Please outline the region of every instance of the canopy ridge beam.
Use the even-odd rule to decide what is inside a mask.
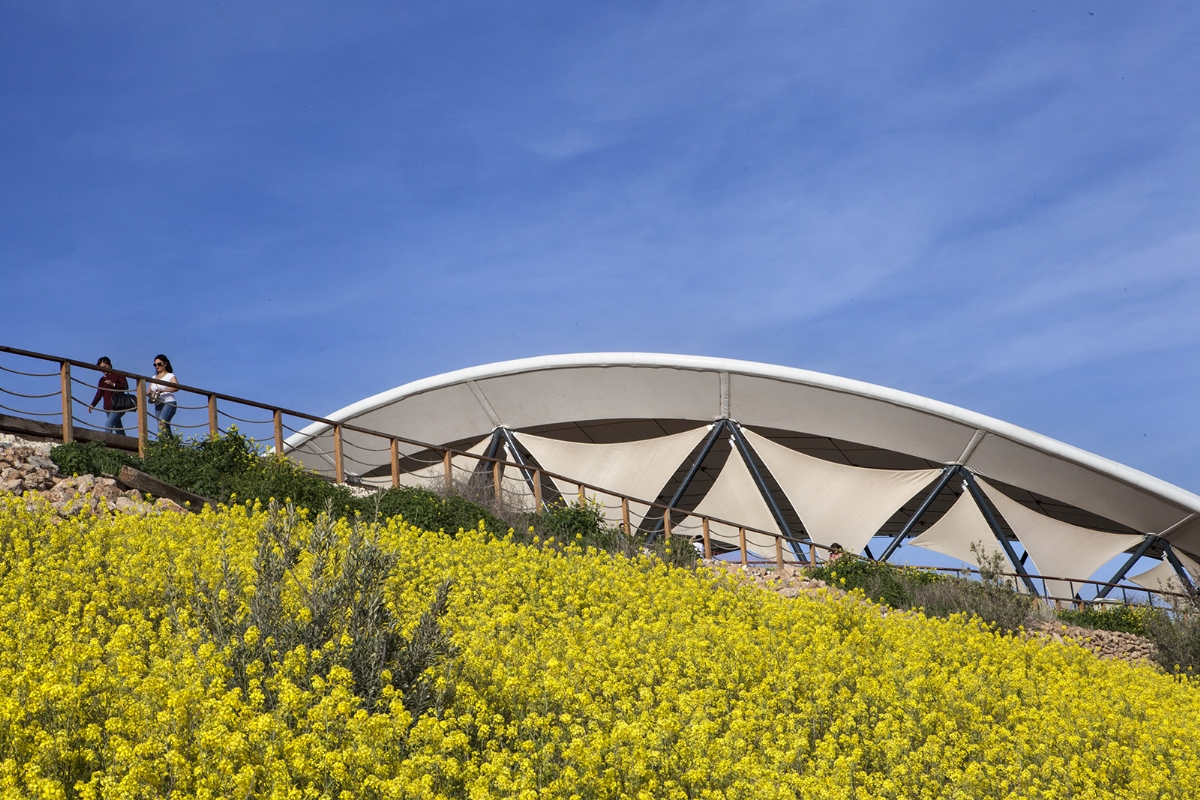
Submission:
[[[1031,577],[1025,569],[1003,532],[996,518],[987,502],[984,494],[975,479],[973,473],[970,469],[962,469],[968,490],[992,531],[994,535],[1005,551],[1013,567],[1027,587],[1033,597],[1040,596]]]
[[[942,474],[933,488],[927,495],[913,515],[905,524],[899,533],[895,536],[878,559],[886,562],[912,530],[960,468],[960,464],[956,463],[945,466]]]

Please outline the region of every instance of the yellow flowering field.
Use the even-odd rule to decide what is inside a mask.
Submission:
[[[452,579],[442,624],[457,649],[426,676],[447,701],[414,720],[391,684],[369,703],[356,688],[362,681],[328,654],[353,646],[345,634],[323,648],[268,651],[253,626],[224,646],[190,591],[241,575],[242,597],[214,594],[213,602],[244,616],[258,593],[256,544],[270,514],[240,507],[191,515],[57,517],[15,498],[0,498],[0,786],[3,797],[790,798],[1192,798],[1200,784],[1200,686],[1146,667],[1099,660],[1081,648],[996,636],[969,622],[884,612],[852,597],[784,598],[713,575],[568,548],[533,548],[474,531],[448,537],[395,522],[370,534],[394,559],[386,585],[387,605],[408,635],[445,580]],[[303,572],[322,568],[300,559],[279,607],[305,624]],[[344,544],[354,527],[341,522],[333,529]],[[270,666],[245,654],[274,652]]]

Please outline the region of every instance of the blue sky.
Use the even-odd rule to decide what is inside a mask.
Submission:
[[[90,360],[105,352],[122,368],[148,372],[153,353],[167,352],[183,382],[320,414],[413,379],[496,360],[575,351],[654,351],[731,357],[813,369],[902,389],[999,417],[1200,491],[1200,320],[1200,9],[1186,4],[784,3],[105,3],[0,1],[0,268],[6,345]]]

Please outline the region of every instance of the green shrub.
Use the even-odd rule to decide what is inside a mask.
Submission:
[[[70,474],[116,474],[122,464],[129,464],[173,485],[223,504],[276,501],[311,510],[326,509],[333,519],[361,519],[384,522],[398,515],[418,529],[454,533],[483,527],[501,537],[511,528],[516,538],[528,544],[573,543],[631,557],[645,551],[677,566],[694,566],[699,558],[694,548],[678,539],[649,541],[644,534],[626,535],[621,527],[608,524],[599,505],[557,504],[535,513],[494,507],[484,487],[465,482],[458,491],[444,496],[425,488],[399,487],[360,496],[309,471],[293,461],[260,454],[254,442],[233,429],[220,437],[185,440],[167,436],[148,444],[145,459],[106,448],[100,443],[59,445],[50,454],[62,472]]]
[[[1006,632],[1015,630],[1025,623],[1031,613],[1031,602],[1029,598],[1016,592],[1000,575],[999,568],[985,560],[980,580],[943,576],[934,572],[848,556],[843,557],[807,571],[809,575],[833,586],[851,591],[859,590],[869,599],[897,609],[920,609],[929,616],[946,617],[956,614],[978,617],[984,624]]]
[[[1056,617],[1061,621],[1070,625],[1094,629],[1129,633],[1143,636],[1147,634],[1147,617],[1151,610],[1147,608],[1122,605],[1103,606],[1090,606],[1081,610],[1067,609],[1056,612]]]
[[[846,555],[808,571],[810,575],[831,585],[851,591],[860,589],[867,598],[895,608],[908,608],[913,605],[912,588],[945,580],[940,576],[929,571],[895,566],[887,563]]]
[[[76,441],[55,446],[51,451],[50,457],[63,475],[100,475],[115,476],[123,465],[129,465],[138,468],[142,467],[141,460],[136,455],[123,451],[107,448],[100,442],[81,442]]]
[[[340,540],[328,508],[309,526],[299,526],[294,506],[283,511],[272,502],[267,523],[260,527],[249,582],[231,567],[228,551],[222,547],[221,576],[216,585],[195,577],[190,591],[171,574],[168,587],[169,613],[178,626],[182,599],[186,597],[192,616],[219,650],[227,652],[232,668],[226,682],[247,696],[261,690],[268,711],[276,706],[277,675],[283,671],[286,658],[301,646],[309,655],[304,661],[304,676],[290,675],[291,683],[308,687],[314,678],[327,676],[334,666],[345,667],[354,678],[354,692],[365,710],[387,710],[381,703],[385,686],[396,690],[413,719],[432,709],[439,713],[453,701],[453,683],[439,689],[431,669],[457,656],[457,649],[438,622],[446,612],[451,581],[443,581],[410,636],[405,636],[385,597],[387,582],[400,557],[380,546],[377,527],[355,522],[346,541]],[[299,598],[299,613],[287,613],[289,592]]]
[[[1171,610],[1159,609],[1148,610],[1144,618],[1146,634],[1156,647],[1155,660],[1165,671],[1193,676],[1200,675],[1200,591],[1191,588],[1184,598],[1176,599]]]

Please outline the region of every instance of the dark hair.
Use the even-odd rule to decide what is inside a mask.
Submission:
[[[173,373],[173,368],[170,361],[164,354],[159,354],[154,357],[153,361],[160,361],[164,362],[166,371],[172,373]]]
[[[96,365],[100,366],[106,363],[110,366],[112,366],[112,362],[110,358],[106,356],[102,356],[97,360]]]

